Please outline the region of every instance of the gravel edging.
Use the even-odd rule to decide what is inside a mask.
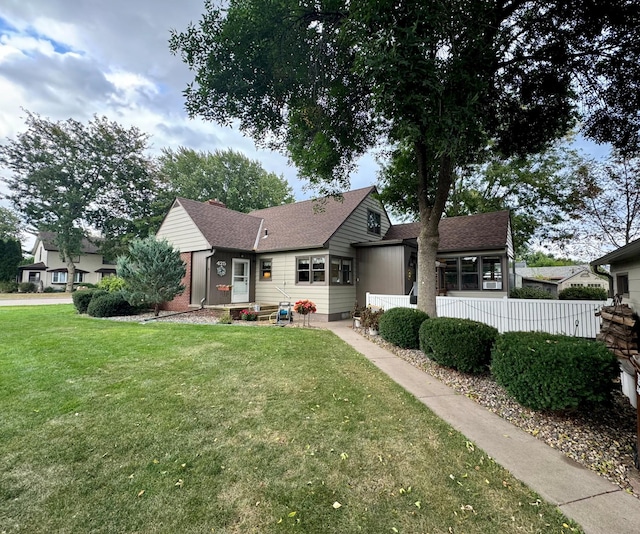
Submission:
[[[443,382],[457,392],[466,396],[506,420],[586,467],[616,484],[629,493],[640,499],[640,475],[634,465],[634,449],[636,442],[636,411],[621,391],[615,391],[612,406],[591,412],[584,411],[558,412],[540,412],[523,407],[510,397],[502,387],[498,385],[490,375],[477,376],[463,373],[442,366],[428,359],[420,350],[402,349],[385,341],[379,336],[369,336],[361,327],[355,331],[411,364]]]

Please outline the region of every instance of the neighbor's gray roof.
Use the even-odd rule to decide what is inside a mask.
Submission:
[[[42,231],[37,234],[36,245],[39,239],[47,251],[59,251],[59,248],[55,242],[57,234],[54,232]],[[97,246],[86,238],[83,238],[81,244],[81,250],[83,254],[94,254],[100,252]],[[34,246],[34,252],[35,250],[35,244]]]
[[[248,214],[242,213],[217,205],[180,198],[175,199],[186,211],[210,245],[214,247],[263,252],[324,247],[344,222],[375,188],[368,187],[344,193],[341,200],[330,198],[323,200],[311,200],[277,206],[254,211]]]
[[[533,267],[516,267],[516,274],[521,276],[524,278],[541,278],[549,280],[561,281],[571,277],[581,272],[586,271],[590,272],[591,270],[588,265],[574,265],[572,266]]]
[[[439,253],[459,251],[486,250],[504,248],[507,244],[510,217],[508,210],[467,216],[449,217],[443,218],[439,224],[439,231],[440,239],[438,249]],[[384,241],[391,240],[417,239],[420,229],[420,222],[392,226],[384,237]]]
[[[591,262],[592,266],[601,265],[607,265],[612,263],[634,259],[640,259],[640,239],[637,239]]]

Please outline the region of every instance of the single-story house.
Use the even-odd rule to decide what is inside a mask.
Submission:
[[[591,262],[591,266],[610,265],[610,275],[612,278],[612,289],[613,295],[621,295],[622,301],[628,304],[637,312],[640,311],[640,238],[603,256]]]
[[[557,297],[559,293],[565,289],[572,287],[582,287],[601,288],[608,292],[610,283],[604,278],[594,273],[589,265],[558,266],[542,267],[522,267],[516,264],[516,277],[517,287],[533,287],[545,290]]]
[[[179,251],[187,266],[185,293],[166,305],[169,310],[183,310],[190,306],[252,303],[269,304],[310,298],[317,305],[317,320],[338,320],[348,317],[356,302],[364,305],[366,292],[408,295],[413,289],[417,272],[417,223],[392,225],[389,216],[377,197],[375,186],[344,193],[341,199],[310,200],[244,213],[228,210],[220,201],[199,202],[182,198],[176,198],[157,232],[157,238],[166,240]],[[438,256],[440,291],[455,295],[504,297],[513,283],[513,251],[509,211],[443,219],[440,225],[440,248]]]
[[[62,289],[66,286],[68,272],[66,263],[61,257],[59,249],[56,244],[56,234],[52,232],[39,232],[32,250],[35,263],[19,267],[19,282],[31,282],[43,288],[48,287]],[[103,277],[115,275],[116,267],[114,263],[105,259],[95,244],[85,238],[81,244],[81,254],[73,259],[76,267],[74,283],[86,283],[97,284]]]

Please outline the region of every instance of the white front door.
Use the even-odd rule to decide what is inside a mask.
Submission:
[[[249,302],[250,268],[250,261],[243,259],[232,259],[232,278],[231,301],[233,303],[244,303]]]

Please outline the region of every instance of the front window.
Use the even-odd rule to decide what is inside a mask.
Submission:
[[[323,256],[297,257],[297,283],[325,283],[326,279],[326,258]]]
[[[628,274],[618,274],[616,277],[616,286],[617,294],[628,295],[629,293],[629,281]]]
[[[381,235],[381,214],[377,212],[371,211],[373,210],[368,210],[367,217],[367,225],[368,232],[377,235]]]
[[[260,276],[261,280],[271,280],[272,272],[272,259],[265,259],[260,261]]]
[[[52,272],[52,283],[56,284],[62,284],[67,283],[67,272],[62,271]],[[79,283],[83,282],[84,278],[84,273],[76,272],[74,276],[74,283]]]
[[[38,283],[40,280],[40,273],[38,272],[29,272],[28,278],[28,282],[34,283]]]
[[[353,259],[347,258],[331,257],[331,264],[330,279],[332,284],[343,285],[348,285],[352,284]]]
[[[502,262],[500,257],[493,257],[489,256],[482,258],[482,271],[483,289],[493,289],[498,290],[502,289]]]
[[[478,279],[478,257],[463,257],[461,260],[461,286],[463,290],[471,290],[479,288]]]

